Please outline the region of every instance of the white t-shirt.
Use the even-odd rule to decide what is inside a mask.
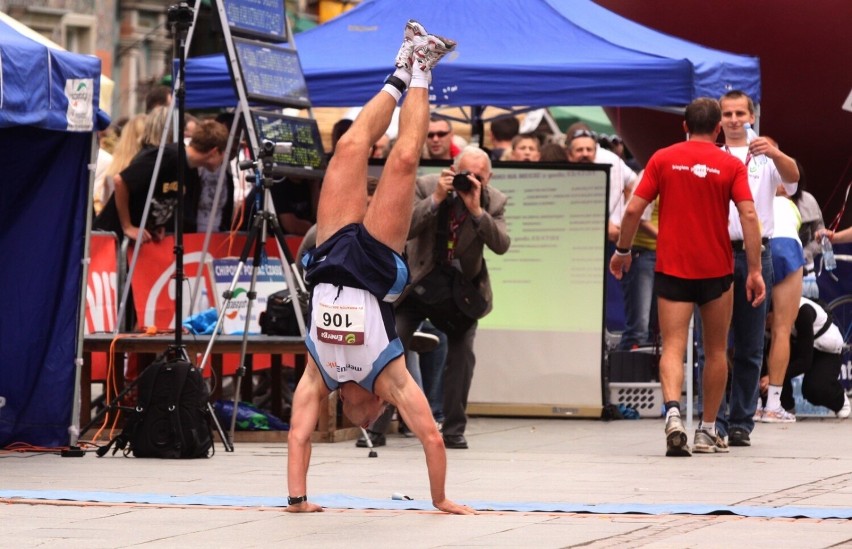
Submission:
[[[101,147],[98,151],[93,190],[93,197],[97,214],[105,205],[112,193],[114,185],[111,188],[106,179],[106,172],[113,160],[113,156]]]
[[[841,353],[843,345],[843,337],[839,329],[836,324],[832,323],[826,331],[814,340],[814,348],[827,353],[836,354]],[[814,334],[818,333],[828,320],[828,316],[824,309],[819,305],[805,297],[800,297],[800,307],[807,305],[811,306],[816,312],[816,317],[813,326],[813,330]],[[792,329],[792,335],[796,335],[795,324]]]
[[[735,147],[722,146],[722,148],[745,163],[747,158],[750,161],[746,164],[749,183],[759,220],[762,237],[771,238],[774,234],[774,213],[773,204],[777,186],[783,183],[788,196],[796,192],[798,183],[784,183],[773,161],[762,155],[749,158],[747,146]],[[731,240],[743,240],[744,238],[738,211],[735,204],[731,201],[729,213],[729,233]]]
[[[773,200],[774,218],[774,231],[773,238],[788,238],[793,239],[801,245],[798,231],[801,224],[801,215],[796,205],[788,198],[781,196],[775,196]]]
[[[624,190],[630,188],[637,178],[637,174],[628,166],[624,163],[623,159],[613,152],[598,146],[594,160],[594,163],[610,165],[609,213],[609,221],[620,226],[628,197]]]
[[[203,167],[199,167],[198,170],[201,182],[201,190],[198,204],[197,217],[197,231],[202,232],[206,231],[212,217],[212,223],[213,231],[218,231],[221,224],[222,215],[226,200],[227,188],[223,184],[223,189],[220,193],[218,204],[214,204],[215,195],[218,182],[218,171],[213,172],[209,171]]]

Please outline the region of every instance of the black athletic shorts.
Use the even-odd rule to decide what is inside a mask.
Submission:
[[[701,306],[720,297],[730,288],[733,282],[733,274],[721,277],[698,279],[687,279],[664,274],[656,271],[654,282],[655,295],[672,301],[691,302]]]

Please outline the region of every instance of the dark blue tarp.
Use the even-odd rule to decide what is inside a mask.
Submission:
[[[406,19],[416,18],[430,30],[459,40],[457,51],[443,60],[433,75],[433,103],[438,105],[527,106],[579,105],[665,107],[682,106],[699,96],[718,97],[730,89],[741,89],[760,100],[760,71],[758,59],[707,48],[641,26],[586,0],[399,0],[366,0],[357,7],[324,24],[294,36],[313,106],[360,106],[371,98],[390,71]],[[232,106],[237,104],[223,55],[188,60],[186,82],[189,108]]]
[[[88,188],[93,130],[97,122],[100,62],[97,58],[50,49],[18,34],[7,25],[0,23],[0,60],[3,66],[0,87],[0,164],[2,171],[0,194],[0,257],[4,258],[0,276],[2,295],[0,322],[0,395],[6,403],[0,410],[0,448],[15,442],[54,447],[68,444],[73,403],[78,313]]]

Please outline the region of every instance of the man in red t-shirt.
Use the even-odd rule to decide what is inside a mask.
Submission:
[[[727,443],[716,433],[715,422],[727,378],[726,340],[732,313],[733,262],[727,225],[729,200],[736,204],[742,224],[749,271],[746,287],[748,298],[755,307],[765,299],[765,287],[761,272],[761,241],[758,220],[743,163],[717,148],[715,141],[721,129],[721,111],[717,100],[699,97],[686,108],[684,126],[688,140],[663,149],[653,155],[623,217],[620,235],[610,265],[610,272],[618,279],[630,268],[632,243],[642,214],[648,204],[659,195],[659,226],[655,283],[663,348],[660,363],[660,376],[666,411],[667,456],[691,456],[680,414],[680,398],[683,381],[683,360],[688,338],[689,323],[695,303],[699,306],[703,326],[704,346],[706,356],[703,383],[704,413],[695,435],[693,448],[696,453],[728,452]]]

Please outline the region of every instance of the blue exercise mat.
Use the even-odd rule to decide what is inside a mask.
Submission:
[[[659,515],[679,514],[700,515],[731,515],[766,518],[783,518],[852,519],[852,508],[737,506],[698,504],[649,504],[637,503],[615,504],[583,504],[563,502],[507,502],[461,501],[478,511],[613,514],[636,514]],[[286,507],[286,497],[216,495],[185,495],[181,496],[151,493],[93,492],[62,490],[0,490],[0,499],[14,499],[167,505],[231,506],[238,507]],[[408,510],[429,511],[434,509],[430,501],[421,500],[375,499],[355,497],[341,494],[327,494],[311,497],[311,501],[328,508],[367,510]]]

